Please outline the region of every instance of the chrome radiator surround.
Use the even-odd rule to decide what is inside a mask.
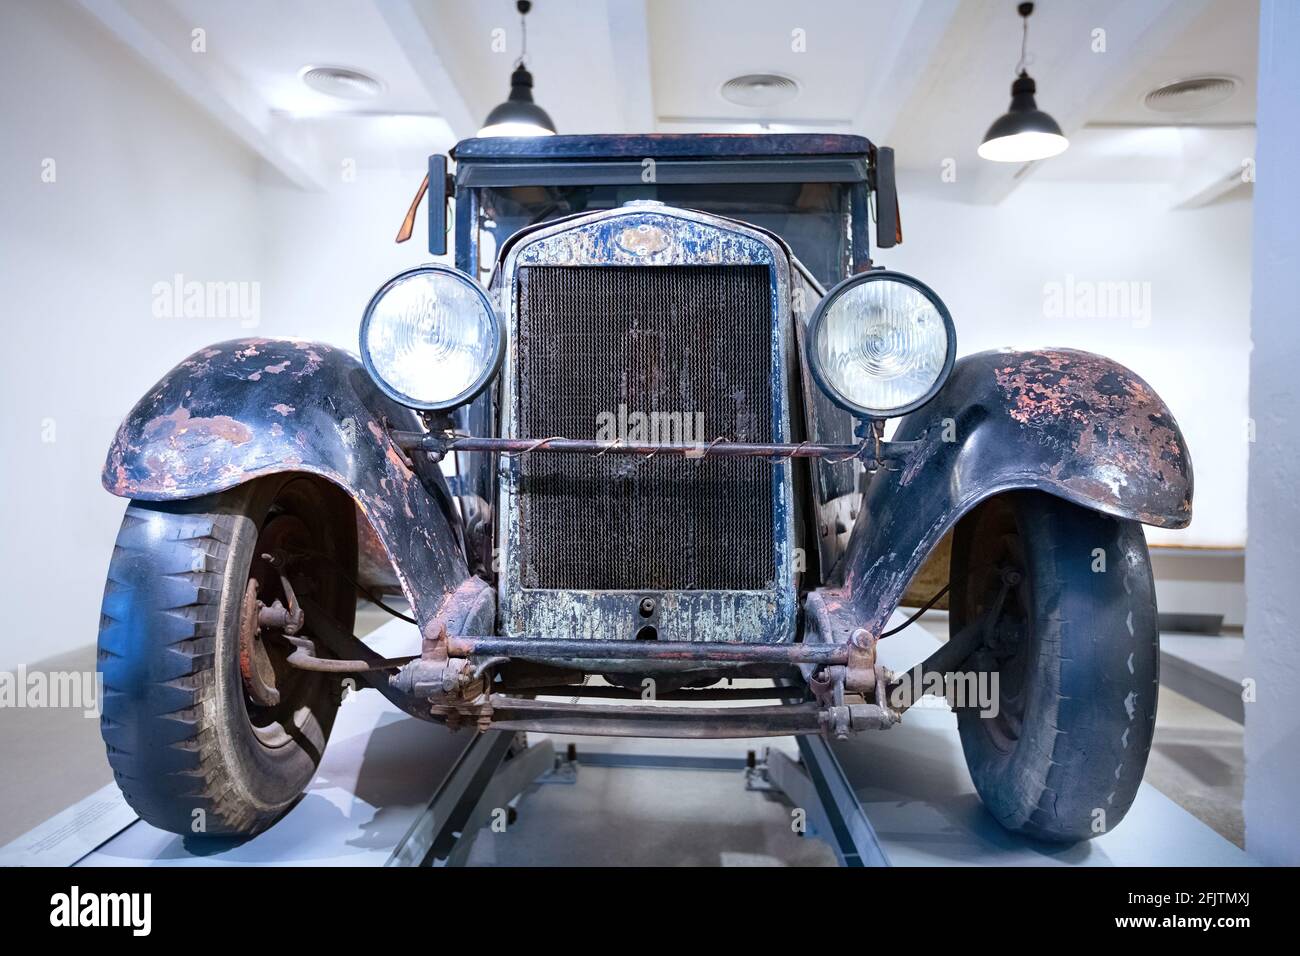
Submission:
[[[499,459],[498,476],[499,631],[504,635],[606,640],[634,639],[641,628],[651,626],[663,641],[790,641],[794,639],[797,610],[795,559],[796,531],[792,463],[772,464],[773,584],[766,590],[551,590],[524,587],[522,569],[520,458],[502,455]],[[514,403],[519,386],[518,269],[537,266],[687,266],[757,265],[769,268],[771,304],[771,432],[774,442],[791,441],[790,401],[798,367],[790,305],[790,264],[787,251],[773,236],[733,221],[657,204],[635,204],[575,218],[528,233],[508,250],[496,281],[507,331],[507,351],[501,378],[501,433],[508,438],[520,437]],[[641,608],[648,597],[653,612],[647,616]]]

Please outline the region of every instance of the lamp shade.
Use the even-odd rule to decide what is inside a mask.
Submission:
[[[534,103],[532,94],[533,80],[532,75],[522,64],[513,71],[511,79],[511,91],[507,100],[494,108],[487,117],[478,135],[482,137],[503,136],[535,136],[554,135],[556,130],[553,122],[545,110]]]
[[[1036,86],[1034,80],[1023,70],[1011,86],[1012,97],[1009,109],[990,126],[977,152],[984,159],[1000,162],[1026,162],[1043,159],[1063,153],[1069,144],[1056,121],[1048,114],[1038,109],[1035,100]]]

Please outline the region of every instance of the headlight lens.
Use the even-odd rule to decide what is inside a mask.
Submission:
[[[939,390],[951,370],[955,355],[955,329],[946,308],[936,294],[922,283],[902,274],[880,271],[852,277],[830,291],[816,309],[809,325],[810,365],[820,386],[834,402],[860,416],[883,419],[903,414],[924,404]]]
[[[360,345],[365,366],[381,389],[401,403],[418,409],[440,410],[453,408],[473,399],[496,373],[503,351],[502,330],[489,298],[479,285],[459,271],[438,265],[430,265],[399,274],[379,289],[366,308],[361,328]]]

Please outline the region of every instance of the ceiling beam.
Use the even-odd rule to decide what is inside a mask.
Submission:
[[[117,0],[77,0],[80,6],[147,65],[161,75],[293,184],[312,191],[323,191],[327,176],[316,157],[291,149],[278,134],[275,117],[257,93],[225,68],[215,52],[195,53],[190,50],[192,26],[185,23],[164,3],[149,5],[146,20]]]
[[[408,0],[378,0],[375,5],[439,113],[445,120],[457,140],[473,137],[480,127],[480,118],[471,107],[446,66],[447,59],[439,47],[438,37],[444,35],[420,11],[421,5]]]
[[[1211,204],[1239,188],[1247,186],[1251,181],[1244,178],[1242,168],[1236,168],[1225,172],[1219,171],[1212,181],[1201,186],[1173,206],[1174,209],[1186,210],[1200,208]]]
[[[1088,43],[1079,42],[1072,45],[1074,51],[1048,74],[1034,78],[1051,90],[1052,107],[1050,111],[1067,137],[1073,136],[1092,118],[1091,113],[1112,98],[1151,58],[1160,54],[1205,12],[1210,0],[1149,0],[1145,2],[1120,2],[1097,16],[1097,26],[1106,30],[1106,50],[1104,54],[1093,53]],[[972,199],[980,203],[997,204],[1009,196],[1015,188],[1031,177],[1038,163],[1017,164],[981,161]],[[1093,69],[1097,56],[1104,56],[1106,69]],[[1041,32],[1036,39],[1042,43]]]
[[[873,81],[852,121],[853,128],[878,144],[889,145],[902,108],[918,87],[934,52],[953,20],[960,0],[919,0],[897,6],[898,25],[882,41],[871,48],[868,54],[876,60]]]
[[[618,106],[625,133],[650,133],[656,131],[657,125],[653,97],[653,76],[649,44],[649,30],[646,0],[607,0],[607,14],[612,63],[614,64],[614,98]]]
[[[1186,135],[1191,138],[1195,148],[1189,152],[1188,161],[1190,172],[1182,178],[1180,185],[1184,187],[1181,197],[1172,206],[1176,209],[1194,209],[1209,205],[1241,187],[1253,188],[1256,133],[1254,126],[1250,124],[1233,128],[1217,127],[1187,128]]]

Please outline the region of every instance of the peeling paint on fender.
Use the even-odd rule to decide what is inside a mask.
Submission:
[[[1128,369],[1104,357],[1071,349],[1028,352],[985,352],[959,360],[948,383],[933,401],[900,421],[894,440],[922,442],[901,472],[881,471],[873,475],[847,549],[827,586],[815,595],[822,628],[838,634],[860,627],[879,634],[923,560],[963,515],[988,496],[1019,489],[1039,490],[1115,516],[1163,527],[1183,527],[1190,521],[1193,481],[1186,443],[1171,412],[1150,386]],[[956,442],[939,441],[944,418],[956,423]]]
[[[197,352],[171,370],[126,417],[110,448],[102,476],[106,489],[121,497],[153,501],[186,499],[222,491],[260,476],[300,471],[330,480],[351,495],[381,544],[421,624],[432,621],[443,600],[469,577],[459,538],[458,518],[441,475],[434,465],[419,474],[390,439],[382,423],[405,429],[421,427],[415,414],[379,393],[355,356],[324,344],[257,338],[228,342]]]

